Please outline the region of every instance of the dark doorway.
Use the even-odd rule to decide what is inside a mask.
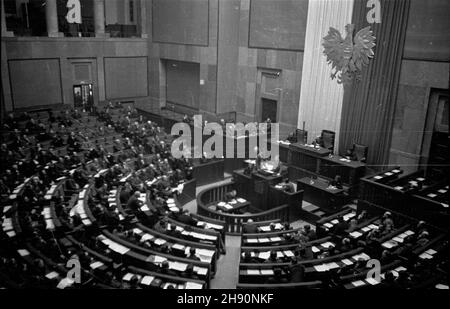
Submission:
[[[85,109],[87,111],[92,111],[93,105],[93,89],[92,84],[83,84],[79,85],[74,85],[73,88],[74,102],[74,106],[77,107]]]
[[[261,98],[262,105],[261,110],[261,122],[265,122],[268,118],[270,119],[272,123],[277,122],[277,101],[275,100],[265,98]]]
[[[428,163],[427,176],[436,180],[441,180],[448,176],[449,170],[448,161],[449,151],[448,147],[449,135],[449,97],[444,94],[438,96],[436,114],[431,141]]]

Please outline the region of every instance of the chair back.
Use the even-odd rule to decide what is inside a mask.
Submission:
[[[354,155],[358,161],[365,161],[365,160],[367,157],[368,151],[368,147],[363,145],[355,144],[354,143],[353,148]]]
[[[321,138],[322,140],[322,146],[332,151],[334,151],[334,147],[335,137],[336,133],[332,131],[326,130],[322,130]]]

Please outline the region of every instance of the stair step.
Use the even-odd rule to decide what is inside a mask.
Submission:
[[[326,214],[326,213],[320,210],[318,211],[313,212],[313,214],[317,215],[317,216],[321,217]]]
[[[311,212],[315,212],[314,211],[319,209],[320,208],[314,205],[310,204],[305,206],[304,206],[301,208],[305,211]]]

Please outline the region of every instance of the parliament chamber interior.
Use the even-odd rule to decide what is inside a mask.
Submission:
[[[403,289],[449,289],[449,140],[450,1],[444,0],[1,0],[1,65],[0,288],[5,289],[263,289],[344,289],[348,290]],[[181,156],[177,142],[185,141]]]

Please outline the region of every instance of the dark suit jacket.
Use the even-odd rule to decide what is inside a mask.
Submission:
[[[248,224],[248,223],[243,225],[243,233],[257,233],[258,231],[257,226],[254,224],[250,224],[252,223]]]
[[[334,227],[333,232],[333,233],[337,235],[341,235],[345,234],[345,232],[349,227],[348,223],[344,222],[340,222]]]
[[[191,217],[190,216],[185,214],[182,214],[177,217],[177,221],[181,222],[188,225],[193,225],[195,224],[195,220]]]
[[[306,237],[307,236],[309,241],[317,239],[317,236],[315,231],[311,230],[307,233]]]
[[[127,190],[122,190],[120,194],[120,202],[123,204],[128,203],[130,199],[131,195],[131,193]]]
[[[132,210],[135,211],[139,209],[141,203],[140,202],[135,196],[132,196],[129,200],[127,204],[127,208]]]
[[[285,184],[284,187],[284,191],[290,193],[295,193],[295,188],[293,184],[291,183],[287,183],[289,184]]]
[[[300,264],[295,264],[297,265],[291,265],[290,268],[290,273],[291,277],[290,281],[293,282],[302,282],[303,280],[305,269],[305,267],[304,266]]]

